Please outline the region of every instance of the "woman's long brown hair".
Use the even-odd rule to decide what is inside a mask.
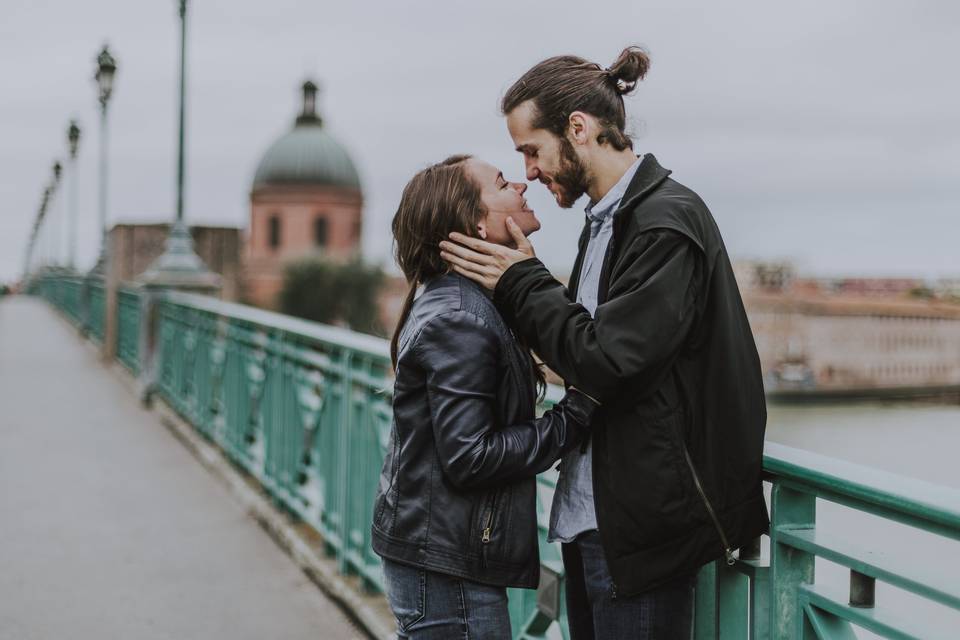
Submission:
[[[455,231],[471,236],[477,236],[477,227],[487,213],[481,198],[481,189],[466,172],[466,162],[472,156],[461,154],[452,156],[417,173],[406,185],[392,223],[396,260],[408,283],[409,287],[397,325],[392,336],[390,348],[393,367],[397,366],[399,336],[408,318],[419,285],[431,278],[449,272],[451,267],[440,257],[439,243]],[[544,383],[542,370],[532,362],[538,385],[542,392]]]
[[[486,214],[478,187],[466,174],[465,165],[468,155],[453,155],[443,161],[420,171],[406,185],[392,223],[396,260],[408,283],[409,289],[403,305],[400,317],[391,341],[391,358],[395,369],[397,364],[399,336],[411,309],[418,285],[433,277],[448,272],[451,267],[440,258],[439,243],[455,231],[474,236],[478,224]]]

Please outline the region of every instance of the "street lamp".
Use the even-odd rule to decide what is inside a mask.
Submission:
[[[76,161],[80,136],[80,129],[75,120],[71,120],[67,132],[67,138],[69,147],[70,169],[70,186],[68,226],[68,265],[70,269],[75,269],[76,259],[76,236],[77,214],[77,185],[78,181]]]
[[[186,55],[186,16],[187,0],[178,0],[181,27],[180,48],[179,138],[178,151],[177,196],[176,217],[166,242],[164,253],[154,261],[140,279],[146,286],[154,288],[169,287],[205,293],[214,293],[220,286],[220,278],[218,274],[211,272],[195,252],[189,229],[184,221],[185,133]]]
[[[116,70],[116,62],[109,52],[106,43],[97,58],[98,68],[95,77],[99,90],[99,99],[102,109],[105,109],[112,92],[114,78]]]
[[[99,220],[101,231],[101,244],[100,253],[96,264],[90,273],[92,277],[103,278],[106,272],[109,248],[106,221],[107,197],[107,105],[112,92],[114,77],[117,69],[116,62],[105,44],[97,59],[97,70],[95,77],[98,86],[101,111],[100,136],[99,216]]]

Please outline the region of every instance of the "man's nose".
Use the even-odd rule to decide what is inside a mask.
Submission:
[[[540,172],[535,162],[529,159],[525,161],[526,180],[531,181],[536,180],[538,177]]]

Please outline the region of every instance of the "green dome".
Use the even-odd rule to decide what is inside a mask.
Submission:
[[[359,175],[347,151],[325,130],[321,118],[315,114],[316,85],[308,81],[303,86],[304,102],[303,109],[292,130],[275,141],[264,154],[257,168],[253,183],[253,189],[273,184],[305,184],[360,189]]]

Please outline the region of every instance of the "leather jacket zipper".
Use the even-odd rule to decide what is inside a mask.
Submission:
[[[486,544],[490,542],[491,533],[492,517],[493,515],[492,510],[487,513],[487,515],[482,533],[482,537],[481,539],[482,543]]]
[[[489,543],[491,538],[493,519],[498,491],[494,491],[490,496],[482,523],[481,542],[485,544]]]
[[[704,504],[706,509],[714,524],[723,544],[726,562],[728,566],[734,565],[736,561],[729,543],[716,514],[710,502],[705,493],[688,451],[685,443],[681,439],[681,444],[686,462],[690,470],[694,484]]]
[[[494,491],[491,495],[488,501],[488,505],[481,523],[482,527],[481,534],[481,543],[482,543],[480,556],[482,566],[486,567],[486,549],[485,545],[489,544],[491,540],[492,528],[498,491]]]

